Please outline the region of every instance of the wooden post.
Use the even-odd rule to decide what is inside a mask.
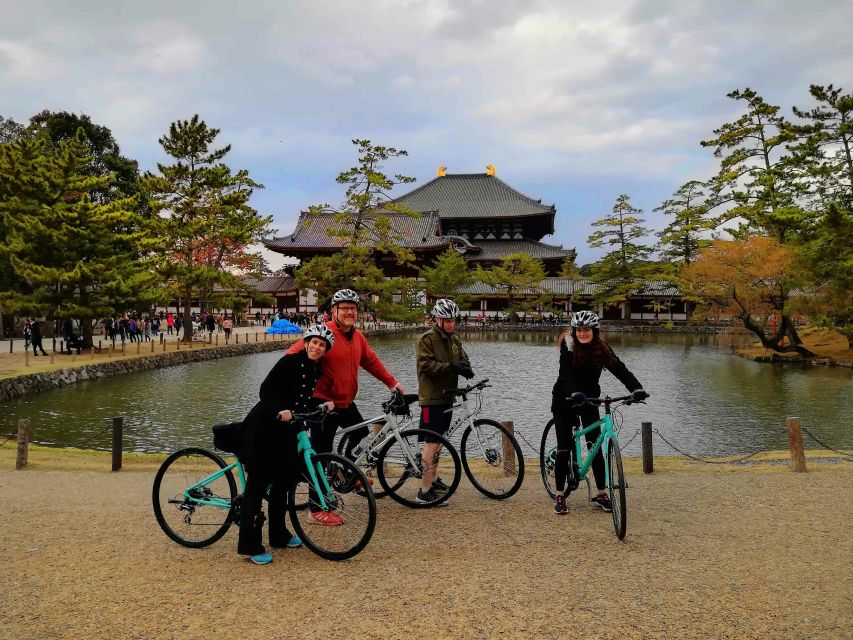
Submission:
[[[235,344],[239,344],[239,334],[236,334],[235,332]]]
[[[653,454],[652,431],[652,422],[641,422],[642,453],[643,459],[643,471],[645,474],[649,474],[653,473]]]
[[[123,421],[123,417],[114,417],[112,423],[112,471],[117,471],[121,469],[122,463],[122,443]]]
[[[517,471],[517,463],[515,455],[515,451],[510,440],[504,435],[502,435],[503,463],[505,475],[516,475]],[[511,434],[514,434],[514,425],[513,421],[503,421],[502,425],[506,427]]]
[[[26,466],[28,457],[28,446],[30,422],[29,419],[19,419],[18,424],[17,449],[16,464],[16,470],[21,470]]]
[[[256,343],[259,341],[258,334],[259,336],[258,332],[255,332],[255,341]]]
[[[139,341],[137,341],[137,347],[136,352],[138,356],[141,352],[141,342]]]
[[[121,354],[124,355],[125,355],[126,351],[126,343],[123,341],[122,340],[121,347]]]
[[[180,349],[180,342],[182,342],[178,339],[177,341],[176,339],[176,351],[179,351]]]
[[[95,349],[93,345],[91,348],[90,346],[90,356],[93,361],[94,361],[95,357]]]
[[[29,361],[29,351],[27,350],[25,350],[25,365],[26,367],[30,366]]]
[[[9,353],[12,354],[13,352],[13,346],[14,342],[13,339],[10,338],[9,342],[9,346],[10,348]]]
[[[794,472],[807,472],[806,466],[801,427],[801,419],[798,417],[788,417],[786,421],[787,429],[788,442],[791,459],[791,467]]]
[[[167,345],[166,341],[163,341],[161,342],[162,346],[162,350],[165,354]]]
[[[55,356],[55,352],[52,351],[50,354],[50,363],[53,364],[54,364]]]
[[[214,348],[219,346],[219,335],[217,332],[216,337],[216,342],[213,343]]]
[[[150,352],[153,353],[154,353],[155,345],[155,343],[152,339],[150,346]]]
[[[266,342],[267,340],[267,334],[266,332],[262,335],[264,335],[264,337],[263,341]]]

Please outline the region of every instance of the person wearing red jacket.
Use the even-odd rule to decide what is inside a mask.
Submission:
[[[335,411],[328,416],[322,425],[312,427],[310,435],[313,449],[318,452],[331,452],[336,431],[358,423],[364,420],[354,402],[358,389],[359,368],[363,368],[389,388],[405,393],[404,388],[387,369],[369,345],[364,335],[356,327],[360,299],[357,293],[349,289],[342,289],[333,294],[331,319],[324,325],[333,331],[335,339],[335,349],[329,351],[324,361],[322,373],[316,385],[313,395],[318,400],[334,403]],[[334,514],[312,510],[312,516],[317,523],[325,525],[335,525]],[[366,425],[361,433],[355,431],[345,454],[349,458],[353,447],[369,433]],[[298,353],[304,345],[299,341],[290,347],[286,353]]]

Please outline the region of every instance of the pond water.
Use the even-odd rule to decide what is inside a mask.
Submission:
[[[627,443],[643,421],[649,421],[673,444],[692,455],[719,455],[742,454],[769,447],[786,449],[786,438],[777,439],[788,416],[801,416],[803,425],[833,448],[853,447],[853,372],[848,369],[760,364],[731,355],[732,339],[716,336],[611,334],[608,338],[615,351],[652,395],[647,404],[623,408],[622,440]],[[14,433],[18,418],[30,418],[34,443],[109,450],[111,417],[125,417],[125,451],[163,452],[190,445],[211,446],[210,424],[241,419],[255,403],[259,385],[280,354],[273,352],[173,367],[72,385],[0,404],[0,433]],[[483,415],[514,422],[516,431],[536,448],[544,425],[549,420],[550,392],[557,373],[559,356],[555,333],[504,333],[463,335],[477,378],[489,377],[494,387],[485,390]],[[416,393],[414,335],[372,338],[371,343],[388,368],[410,390]],[[363,370],[357,403],[365,418],[379,414],[388,391]],[[617,395],[624,391],[620,383],[606,371],[602,376],[602,392]],[[629,455],[640,455],[639,437],[626,448]],[[656,438],[655,451],[662,456],[673,452]],[[806,448],[818,448],[807,436]],[[532,451],[522,442],[526,455]]]

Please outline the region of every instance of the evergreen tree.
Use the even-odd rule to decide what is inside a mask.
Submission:
[[[0,115],[0,144],[4,144],[14,142],[24,134],[25,127],[11,118],[5,118]]]
[[[633,207],[628,194],[621,194],[615,202],[611,215],[591,223],[595,227],[604,227],[589,236],[587,242],[592,247],[609,247],[613,249],[593,265],[592,277],[598,284],[595,302],[611,306],[624,302],[635,285],[635,280],[643,276],[642,268],[646,259],[652,252],[651,248],[637,241],[651,232],[643,226],[642,210]]]
[[[93,123],[90,117],[84,114],[78,115],[66,112],[52,112],[45,110],[31,117],[27,133],[31,135],[44,131],[53,145],[76,138],[81,129],[85,137],[86,151],[89,159],[82,171],[85,175],[111,178],[102,189],[92,192],[92,199],[103,204],[116,199],[135,197],[141,211],[148,214],[148,205],[146,197],[142,193],[141,182],[137,162],[121,155],[120,148],[109,128]]]
[[[452,298],[459,304],[461,300],[460,290],[472,284],[475,280],[474,275],[468,270],[468,266],[462,255],[450,246],[446,251],[439,256],[432,265],[421,269],[421,276],[425,281],[424,288],[427,295],[432,298]]]
[[[704,184],[698,181],[689,181],[683,185],[674,193],[672,198],[665,201],[655,210],[674,217],[673,221],[658,235],[660,239],[660,257],[664,260],[686,265],[694,261],[700,249],[710,244],[710,240],[702,238],[701,234],[713,228],[714,223],[707,219],[708,207],[704,190]]]
[[[508,310],[512,318],[517,317],[517,312],[523,310],[531,310],[547,302],[541,286],[545,276],[545,270],[542,262],[524,253],[516,253],[505,256],[498,265],[489,270],[485,270],[478,266],[474,275],[475,279],[494,288],[498,292],[506,295],[508,302]]]
[[[134,257],[140,238],[134,199],[130,198],[101,203],[92,196],[109,189],[109,178],[87,175],[85,170],[90,161],[86,136],[80,130],[74,138],[52,146],[45,135],[24,136],[11,144],[0,145],[0,216],[6,232],[0,239],[0,255],[8,260],[16,276],[26,283],[26,289],[7,291],[2,294],[2,304],[11,311],[47,316],[79,319],[85,347],[91,346],[92,320],[113,314],[142,299],[151,291],[151,273]]]
[[[779,113],[779,107],[768,104],[752,89],[747,88],[726,94],[731,98],[745,103],[746,112],[734,122],[724,124],[714,131],[715,138],[701,142],[702,147],[714,147],[714,156],[721,159],[719,174],[710,182],[714,208],[727,208],[717,219],[718,224],[739,219],[739,227],[731,231],[735,237],[746,237],[755,233],[767,233],[783,243],[809,224],[808,215],[798,204],[798,199],[802,194],[802,186],[791,173],[789,164],[786,160],[785,147],[794,137],[787,122]]]
[[[269,231],[270,217],[261,217],[248,203],[254,190],[263,186],[252,180],[244,169],[235,174],[221,161],[230,150],[230,145],[215,149],[211,147],[219,132],[194,115],[190,120],[173,122],[167,135],[159,139],[160,144],[176,163],[169,165],[157,164],[159,175],[147,173],[142,184],[152,197],[151,206],[155,214],[149,222],[151,237],[159,239],[159,271],[183,304],[184,342],[192,339],[191,307],[194,298],[209,303],[215,288],[219,287],[224,297],[245,288],[245,283],[229,268],[242,261],[249,245],[259,242]]]

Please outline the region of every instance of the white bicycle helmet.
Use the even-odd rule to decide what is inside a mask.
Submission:
[[[360,302],[359,295],[354,291],[350,289],[341,289],[334,294],[332,298],[331,305],[333,307],[343,302],[349,302],[359,306]]]
[[[600,321],[599,317],[595,312],[584,310],[585,311],[580,311],[573,314],[571,322],[571,327],[576,328],[598,328],[600,325]]]
[[[333,347],[334,341],[334,335],[331,329],[322,324],[316,324],[308,327],[303,334],[304,341],[307,342],[312,337],[318,337],[326,341],[327,345],[327,350],[329,350]]]
[[[460,314],[459,308],[457,304],[451,300],[442,298],[437,300],[430,314],[434,317],[448,319],[456,319]]]

